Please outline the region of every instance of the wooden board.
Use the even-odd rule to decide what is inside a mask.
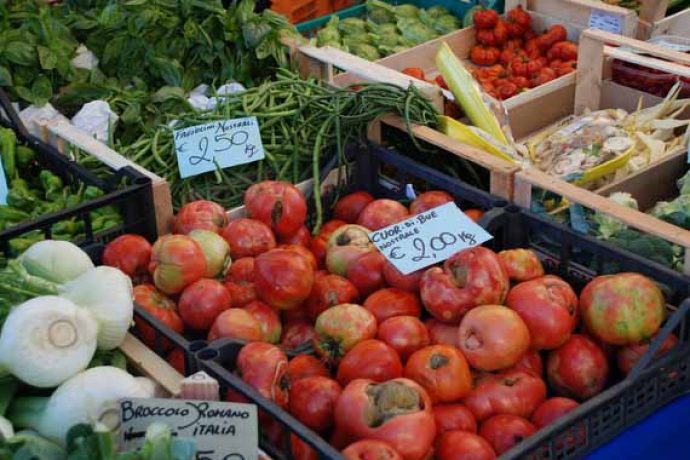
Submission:
[[[690,38],[690,9],[686,9],[678,12],[670,16],[666,17],[668,0],[642,0],[642,6],[639,17],[637,37],[641,39],[647,39],[661,35],[673,35]]]
[[[129,166],[137,170],[151,179],[158,235],[169,233],[173,216],[172,199],[169,185],[166,180],[131,161],[127,159],[100,141],[90,136],[67,122],[49,123],[43,126],[44,140],[55,146],[59,151],[64,152],[67,144],[74,146],[87,153],[97,158],[105,164],[116,170]]]
[[[120,348],[123,353],[134,370],[156,382],[167,392],[173,396],[179,394],[181,387],[181,383],[184,377],[165,361],[142,343],[139,339],[128,333]]]

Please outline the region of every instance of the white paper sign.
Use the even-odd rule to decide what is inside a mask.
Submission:
[[[162,422],[171,426],[173,435],[182,438],[193,438],[197,443],[197,459],[210,460],[256,460],[258,456],[258,423],[256,405],[210,401],[132,398],[120,400],[121,422],[120,432],[122,444],[128,449],[139,447],[143,442],[147,427],[154,422]]]
[[[422,213],[401,222],[370,233],[369,237],[374,244],[393,265],[405,275],[432,265],[442,262],[461,250],[479,245],[491,239],[491,235],[473,221],[460,210],[455,203],[451,202]]]
[[[212,171],[217,168],[225,168],[261,160],[265,157],[258,124],[256,117],[243,118],[217,121],[173,131],[174,145],[176,151],[180,176],[185,178]]]
[[[616,34],[621,34],[623,29],[623,15],[594,9],[590,15],[588,27],[593,28]]]

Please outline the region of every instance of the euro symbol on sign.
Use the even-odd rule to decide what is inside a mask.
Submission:
[[[390,258],[395,260],[399,260],[404,258],[405,256],[405,254],[398,254],[398,250],[402,249],[399,247],[393,247],[391,251],[389,257]]]

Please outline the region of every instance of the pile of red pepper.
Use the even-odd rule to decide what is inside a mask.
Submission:
[[[554,25],[540,35],[531,27],[531,15],[519,6],[507,13],[506,19],[502,18],[493,10],[476,11],[473,18],[476,31],[477,44],[470,51],[470,61],[479,67],[473,70],[475,76],[485,90],[492,96],[502,100],[507,99],[523,91],[543,84],[574,71],[577,63],[577,45],[567,40],[567,30],[561,25]]]

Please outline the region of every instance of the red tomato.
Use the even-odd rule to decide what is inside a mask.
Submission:
[[[301,191],[288,182],[276,181],[263,181],[250,187],[245,191],[244,202],[248,217],[256,219],[266,224],[278,235],[285,237],[289,237],[295,234],[304,224],[306,220],[307,208],[306,201]]]
[[[188,236],[198,243],[203,252],[206,262],[206,269],[204,277],[209,278],[214,278],[223,276],[231,263],[229,255],[229,245],[221,236],[214,232],[207,230],[196,229],[189,232]]]
[[[386,288],[377,291],[370,295],[364,302],[364,307],[373,314],[377,321],[381,323],[387,319],[396,316],[414,316],[419,317],[421,311],[421,307],[419,299],[415,294],[395,288]]]
[[[177,294],[193,283],[201,279],[206,271],[206,259],[200,246],[190,237],[183,235],[165,235],[157,240],[152,248],[151,259],[148,268],[153,277],[154,283],[159,290],[166,294]]]
[[[358,343],[364,340],[375,338],[377,326],[376,319],[368,310],[358,305],[352,304],[340,304],[325,311],[317,318],[315,328],[315,335],[312,341],[316,352],[323,358],[330,361],[337,361]]]
[[[185,368],[185,358],[184,351],[180,348],[174,348],[166,357],[166,361],[178,372],[183,375],[186,375]]]
[[[535,426],[525,418],[514,415],[506,414],[499,414],[491,417],[482,424],[479,434],[491,444],[495,452],[499,455],[509,450],[526,438],[533,434],[537,430]]]
[[[310,248],[317,260],[318,266],[323,269],[325,266],[327,247],[328,240],[331,234],[339,227],[346,225],[346,222],[338,220],[332,220],[325,223],[316,237],[314,237],[311,243]]]
[[[436,460],[494,460],[496,456],[491,446],[485,439],[474,433],[463,431],[449,431],[442,434],[438,440],[435,455]]]
[[[544,275],[544,270],[542,265],[535,252],[529,249],[509,249],[498,252],[498,256],[510,279],[519,282],[528,281],[532,279],[540,277]]]
[[[288,244],[282,244],[277,247],[280,249],[284,249],[293,251],[303,256],[310,264],[314,272],[318,270],[318,265],[315,257],[311,251],[305,247],[300,245]]]
[[[309,428],[321,433],[331,428],[333,421],[333,415],[336,401],[342,390],[339,383],[327,377],[319,376],[310,376],[291,383],[291,387],[289,395],[289,412]]]
[[[384,382],[396,378],[402,377],[403,367],[400,358],[394,349],[385,343],[378,340],[370,340],[361,341],[357,344],[345,354],[338,366],[337,375],[337,379],[340,384],[345,386],[355,379],[367,379],[376,382]]]
[[[293,433],[290,433],[290,443],[292,456],[293,460],[318,460],[318,455],[314,449],[310,447],[307,443]]]
[[[444,344],[459,347],[458,326],[441,322],[435,319],[428,319],[425,324],[428,330],[431,344]]]
[[[424,389],[411,380],[401,378],[378,384],[364,379],[355,380],[345,387],[336,404],[335,413],[336,429],[355,439],[375,439],[387,442],[400,453],[404,460],[421,460],[429,455],[436,432],[430,400]]]
[[[182,335],[184,324],[177,312],[176,306],[173,300],[156,290],[154,286],[150,284],[143,284],[134,287],[133,291],[134,301],[144,310],[152,315],[165,326]],[[166,351],[171,349],[174,345],[167,339],[160,334],[160,342],[157,342],[156,338],[159,334],[145,320],[135,315],[135,323],[139,332],[139,338],[148,346],[155,349],[159,346]]]
[[[231,308],[219,314],[212,325],[208,335],[208,340],[211,341],[221,338],[226,338],[251,342],[258,341],[262,341],[263,337],[260,322],[249,312],[242,309]]]
[[[530,335],[527,326],[516,312],[506,307],[498,305],[482,305],[471,310],[462,318],[458,333],[459,347],[467,358],[472,367],[485,371],[492,371],[506,368],[515,364],[529,348],[530,342]]]
[[[647,352],[652,340],[656,337],[657,333],[653,337],[648,340],[638,343],[640,344],[629,345],[619,349],[617,352],[617,360],[618,366],[622,373],[626,375],[632,371],[632,370],[639,361]],[[661,347],[657,351],[654,356],[655,359],[662,356],[675,347],[678,341],[677,336],[671,332],[662,343]]]
[[[395,316],[387,319],[380,324],[377,333],[377,338],[387,344],[395,350],[403,361],[406,361],[411,354],[424,347],[430,344],[429,334],[424,324],[417,317],[409,316]]]
[[[118,237],[106,245],[102,257],[103,264],[117,268],[130,277],[135,283],[142,279],[148,278],[148,267],[151,259],[152,247],[150,243],[142,236],[130,234],[126,234]]]
[[[402,274],[393,264],[386,260],[383,266],[383,275],[386,283],[392,287],[415,293],[419,293],[419,284],[424,272],[423,270],[419,270],[406,275]]]
[[[449,431],[459,430],[477,433],[477,423],[475,418],[471,411],[464,405],[455,403],[449,404],[438,404],[433,407],[433,412],[437,429],[437,436]]]
[[[518,313],[528,328],[531,341],[530,347],[534,350],[554,349],[566,342],[577,325],[578,319],[578,297],[568,283],[555,275],[547,275],[532,280],[523,282],[512,288],[506,299],[506,305]]]
[[[240,218],[231,221],[222,231],[221,235],[228,243],[230,247],[230,255],[233,261],[240,258],[257,256],[276,247],[276,241],[272,231],[267,225],[257,220],[244,218]]]
[[[359,191],[347,195],[338,200],[333,210],[334,218],[350,224],[356,223],[359,216],[365,207],[375,199],[367,191]]]
[[[201,279],[185,289],[180,297],[178,305],[179,313],[186,325],[195,330],[200,331],[206,331],[211,327],[216,319],[222,312],[231,308],[232,299],[228,290],[219,281],[208,279]]]
[[[404,376],[418,383],[427,391],[432,403],[448,403],[457,401],[468,394],[472,387],[472,379],[467,362],[457,348],[446,345],[433,345],[424,348],[412,354],[405,365]]]
[[[415,215],[429,210],[446,203],[453,202],[454,198],[446,192],[442,191],[430,191],[420,194],[410,205],[410,214]]]
[[[297,245],[302,246],[306,248],[310,248],[312,242],[312,238],[311,233],[307,227],[303,225],[296,233],[288,237],[278,237],[280,245]]]
[[[562,397],[553,397],[546,400],[541,404],[537,408],[532,415],[531,419],[535,426],[539,429],[551,424],[564,415],[576,408],[579,404],[575,401],[571,399]]]
[[[232,307],[237,308],[242,307],[251,302],[258,299],[254,282],[254,257],[244,257],[237,260],[233,261],[231,265],[226,273],[225,278],[224,285],[230,293],[232,298]]]
[[[293,349],[312,341],[314,334],[314,329],[312,325],[305,321],[287,322],[283,328],[280,345],[284,348],[289,349]]]
[[[310,294],[306,302],[305,307],[308,313],[308,317],[313,321],[324,311],[331,307],[344,303],[355,303],[359,298],[359,293],[354,285],[348,280],[337,275],[328,274],[316,278]]]
[[[489,9],[481,9],[483,10],[476,11],[473,16],[473,23],[478,30],[487,29],[493,29],[497,23],[499,19],[499,15],[495,10]]]
[[[384,263],[387,262],[385,258],[379,251],[375,250],[362,255],[354,260],[348,265],[347,272],[347,279],[350,280],[360,294],[364,297],[385,286],[385,280],[382,272]]]
[[[635,273],[620,273],[613,275],[608,275],[596,277],[585,286],[580,297],[580,307],[583,320],[588,331],[600,339],[613,345],[627,345],[637,343],[653,336],[659,328],[666,314],[665,303],[663,294],[655,282],[645,276]]]
[[[424,305],[429,313],[441,321],[449,323],[458,323],[460,319],[468,310],[479,305],[494,304],[502,304],[508,291],[509,285],[509,279],[496,254],[488,248],[482,247],[476,247],[469,249],[462,250],[445,261],[442,269],[437,267],[431,268],[424,273],[420,285],[420,294]]]
[[[270,343],[277,343],[280,341],[282,330],[282,326],[280,317],[276,311],[261,301],[252,301],[243,307],[243,309],[251,314],[256,320],[259,323],[261,332],[261,340]]]
[[[542,379],[524,371],[512,371],[499,374],[486,374],[477,381],[475,387],[464,400],[464,404],[473,412],[478,421],[483,421],[493,415],[500,414],[511,414],[529,418],[534,411],[546,398],[546,385]]]
[[[198,200],[186,204],[182,206],[175,217],[172,226],[173,233],[182,234],[187,234],[193,230],[199,229],[212,231],[218,233],[227,225],[228,221],[227,215],[224,208],[218,204],[210,201],[202,200]]]
[[[298,355],[289,362],[287,369],[287,377],[290,383],[293,384],[303,378],[316,376],[329,377],[329,373],[324,363],[312,355]]]
[[[401,455],[389,444],[382,441],[371,439],[364,439],[349,445],[347,448],[342,451],[343,457],[347,460],[402,460]]]
[[[541,356],[539,352],[533,351],[529,351],[520,358],[516,364],[506,371],[511,370],[521,370],[533,373],[536,376],[543,378],[543,364]]]
[[[326,265],[329,272],[342,276],[346,276],[349,266],[357,259],[365,254],[376,250],[370,240],[368,235],[369,231],[367,228],[357,225],[348,224],[333,231],[329,238],[327,246]]]
[[[287,357],[277,346],[261,342],[252,342],[243,347],[237,357],[237,370],[243,381],[251,386],[268,399],[273,401],[281,407],[286,409],[288,400],[288,388],[289,384],[286,373],[288,362]]]
[[[358,218],[357,224],[373,231],[380,229],[399,222],[409,217],[409,213],[406,207],[396,201],[388,199],[377,199],[370,203],[363,209]]]
[[[404,74],[412,77],[417,79],[425,81],[426,80],[424,71],[420,68],[414,67],[408,67],[402,70],[403,75]]]
[[[583,335],[573,334],[567,342],[559,348],[550,352],[546,363],[548,382],[556,394],[580,400],[585,400],[601,392],[605,387],[608,377],[608,362],[605,354],[593,341]]]
[[[254,265],[254,280],[257,292],[261,300],[275,308],[289,310],[297,307],[305,301],[310,294],[314,281],[314,270],[309,260],[292,250],[274,249],[256,257]]]

